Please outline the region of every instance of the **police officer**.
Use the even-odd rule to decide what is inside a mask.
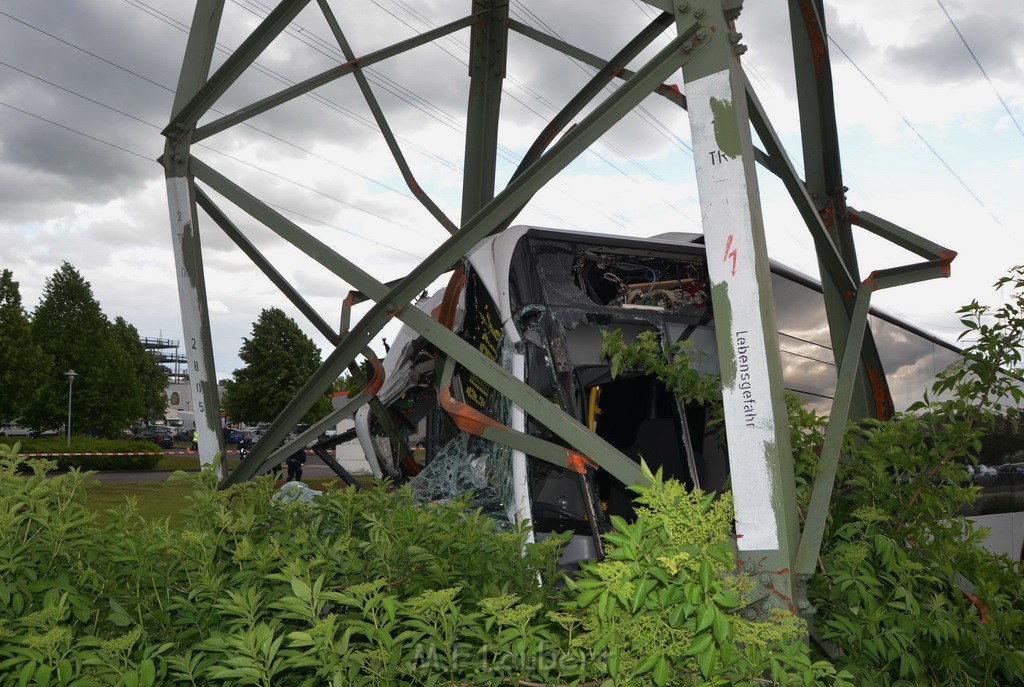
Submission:
[[[287,469],[287,481],[301,481],[302,473],[302,467],[306,460],[305,447],[301,447],[286,459]]]

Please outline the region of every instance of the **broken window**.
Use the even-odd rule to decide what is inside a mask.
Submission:
[[[701,310],[709,301],[706,286],[707,280],[702,262],[647,256],[610,255],[587,250],[578,252],[572,270],[573,283],[595,304],[617,307],[643,309],[662,312],[675,312],[688,305]]]
[[[479,509],[494,520],[499,530],[509,527],[515,518],[513,492],[511,452],[509,448],[482,438],[460,432],[437,452],[429,463],[410,483],[418,503],[447,502],[466,494],[471,509]],[[483,412],[500,423],[507,425],[511,406],[509,401],[498,393],[489,393],[487,404]],[[503,336],[497,347],[497,362],[506,369],[511,369],[511,347]]]

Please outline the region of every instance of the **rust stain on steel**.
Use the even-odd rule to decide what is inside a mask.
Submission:
[[[656,92],[665,97],[671,101],[681,105],[685,104],[685,99],[677,84],[665,84],[663,83],[657,87]]]
[[[874,366],[866,366],[866,371],[871,389],[871,393],[875,404],[876,419],[881,420],[886,420],[892,413],[893,408],[891,399],[884,382],[884,374]]]
[[[942,277],[949,277],[951,273],[951,262],[956,258],[958,254],[956,251],[946,249],[939,252],[937,256],[941,262],[939,267],[939,271]]]
[[[831,204],[819,210],[819,216],[821,217],[823,224],[826,229],[830,229],[834,227],[834,218]]]
[[[487,428],[508,430],[505,426],[462,402],[456,400],[452,397],[450,389],[446,387],[440,390],[438,394],[439,404],[452,419],[458,428],[476,436],[482,436]]]
[[[466,280],[464,269],[460,263],[453,272],[448,284],[445,289],[442,301],[439,306],[432,311],[433,317],[443,326],[450,330],[453,328],[457,310],[458,300],[463,290]]]
[[[826,53],[826,45],[817,19],[813,8],[809,2],[801,2],[801,10],[811,47],[814,64],[814,68],[816,77],[821,78],[823,73],[824,65],[824,57]]]
[[[381,363],[378,357],[375,355],[368,358],[370,364],[374,373],[372,378],[362,392],[375,397],[383,385],[385,380],[385,374]]]
[[[423,193],[421,188],[418,184],[414,176],[410,174],[406,177],[406,181],[411,191],[419,198]]]
[[[586,474],[588,467],[596,470],[601,469],[599,465],[582,454],[572,451],[568,451],[567,467],[575,472],[579,474]]]

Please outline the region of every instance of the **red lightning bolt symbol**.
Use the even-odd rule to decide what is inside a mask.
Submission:
[[[733,235],[728,235],[727,244],[725,250],[725,254],[724,261],[728,261],[731,257],[732,263],[732,267],[731,272],[732,276],[736,276],[737,252],[735,249],[731,250],[733,242]]]

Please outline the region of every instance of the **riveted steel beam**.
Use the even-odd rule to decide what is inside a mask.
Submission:
[[[375,392],[371,390],[361,392],[347,401],[342,407],[334,410],[299,436],[284,442],[268,442],[265,435],[253,446],[246,460],[241,463],[220,482],[222,487],[242,482],[264,473],[275,465],[279,465],[286,457],[307,444],[326,429],[336,424],[338,420],[352,414],[368,402]]]
[[[535,417],[551,430],[627,484],[639,483],[644,480],[635,463],[582,426],[573,418],[427,315],[414,307],[407,307],[393,313],[445,353],[454,356],[462,364]],[[388,287],[294,224],[197,158],[192,158],[192,169],[199,179],[340,277],[346,279],[371,299],[382,299],[387,295]],[[274,449],[323,393],[391,317],[385,310],[382,324],[369,326],[359,323],[339,344],[278,417],[249,455],[254,465],[269,465],[288,448]],[[241,478],[232,476],[230,484]]]
[[[871,296],[874,290],[873,283],[867,282],[858,289],[844,353],[844,357],[840,365],[836,391],[823,445],[821,458],[815,479],[795,562],[795,572],[805,579],[813,573],[819,552],[831,501],[841,448],[850,415],[858,369],[857,362],[867,329],[867,322]],[[799,601],[806,604],[806,596]],[[800,610],[810,610],[806,605]]]
[[[337,343],[338,335],[298,292],[275,268],[208,196],[201,188],[196,188],[197,203],[255,265],[307,319],[332,345]]]
[[[457,227],[425,192],[415,178],[372,89],[361,65],[357,65],[352,73],[377,124],[398,166],[409,189],[434,218],[450,233],[457,231]],[[341,50],[349,63],[355,62],[355,56],[334,14],[326,0],[317,0]]]
[[[168,125],[162,133],[167,137],[193,130],[200,119],[276,37],[286,28],[310,0],[282,0],[268,15],[256,30],[246,38],[240,46],[232,53],[221,67],[192,94],[182,106],[176,108]]]
[[[956,252],[931,241],[870,213],[849,208],[851,223],[864,229],[928,260],[943,260],[949,262],[956,256]]]
[[[202,256],[202,245],[195,199],[195,186],[188,169],[189,155],[189,132],[175,129],[175,136],[167,138],[161,161],[165,168],[173,254],[188,368],[188,377],[201,465],[212,465],[216,455],[224,450],[223,437],[220,428],[219,403]],[[208,75],[223,9],[223,0],[198,0],[194,11],[193,30],[190,34],[175,96],[175,111],[202,89]]]
[[[869,332],[867,325],[871,297],[875,291],[916,282],[950,276],[950,263],[956,253],[924,239],[916,237],[894,225],[881,221],[885,228],[877,227],[882,234],[898,234],[909,249],[929,259],[923,262],[873,271],[858,288],[843,358],[840,364],[838,382],[824,442],[801,537],[795,567],[796,572],[805,579],[812,574],[819,553],[831,499],[842,443],[851,413],[860,349]]]
[[[462,221],[475,214],[494,197],[496,172],[499,119],[508,48],[508,0],[473,0],[473,10],[480,18],[472,27],[470,35],[469,72],[470,81],[468,99],[464,159],[464,178],[462,198]]]
[[[428,43],[471,25],[475,18],[471,15],[449,23],[438,28],[351,60],[345,64],[332,68],[213,121],[197,128],[192,140],[197,142],[272,109],[328,83],[352,73],[358,68],[364,68],[417,47]]]
[[[703,221],[719,360],[740,564],[758,580],[762,593],[756,605],[743,611],[754,618],[776,608],[795,610],[793,599],[795,586],[791,571],[799,534],[793,467],[778,337],[748,111],[745,78],[739,66],[739,38],[720,0],[677,4],[676,17],[680,27],[696,19],[703,24],[691,48],[700,43],[704,48],[683,66],[698,189]]]
[[[849,327],[855,306],[852,298],[846,297],[837,298],[835,294],[856,294],[858,285],[845,257],[836,242],[835,233],[827,227],[822,213],[792,163],[748,80],[746,87],[751,121],[772,162],[770,168],[783,182],[814,240],[817,258],[821,271],[827,311],[831,306],[833,319],[829,321],[836,361],[843,359],[846,339],[836,342],[834,325],[844,331]],[[861,358],[856,362],[860,368],[854,399],[853,412],[856,417],[874,417],[887,415],[892,409],[891,397],[873,336],[869,329],[860,348]]]
[[[858,283],[861,279],[843,182],[828,42],[822,0],[790,0],[789,7],[805,172],[804,183],[846,272]],[[843,359],[856,289],[851,289],[845,278],[831,263],[831,248],[826,248],[819,233],[813,232],[819,258],[822,286],[833,349],[837,360]],[[887,418],[893,411],[893,403],[873,338],[868,331],[861,352],[860,371],[851,410],[855,417]]]
[[[565,439],[565,432],[573,436],[573,445],[586,454],[591,440],[576,430],[581,426],[568,416],[561,418],[545,398],[540,406],[535,402],[542,398],[446,329],[437,332],[428,316],[406,305],[481,240],[493,233],[536,192],[659,85],[688,58],[682,44],[692,39],[699,26],[693,24],[688,26],[627,82],[533,163],[489,203],[393,289],[387,290],[368,274],[298,228],[208,167],[193,158],[193,173],[207,183],[218,179],[228,183],[215,190],[226,196],[231,193],[238,197],[244,209],[276,231],[283,228],[298,241],[296,245],[358,288],[376,303],[318,369],[292,402],[288,404],[264,438],[271,445],[284,439],[288,428],[298,422],[310,406],[392,317],[398,317],[450,354],[455,350],[467,367],[488,381],[485,375],[496,374],[501,384],[492,384],[532,414],[557,422],[558,427],[546,425]],[[619,470],[630,484],[640,479],[634,463],[623,457],[632,467],[624,465]],[[520,402],[519,392],[536,396],[531,403]]]

